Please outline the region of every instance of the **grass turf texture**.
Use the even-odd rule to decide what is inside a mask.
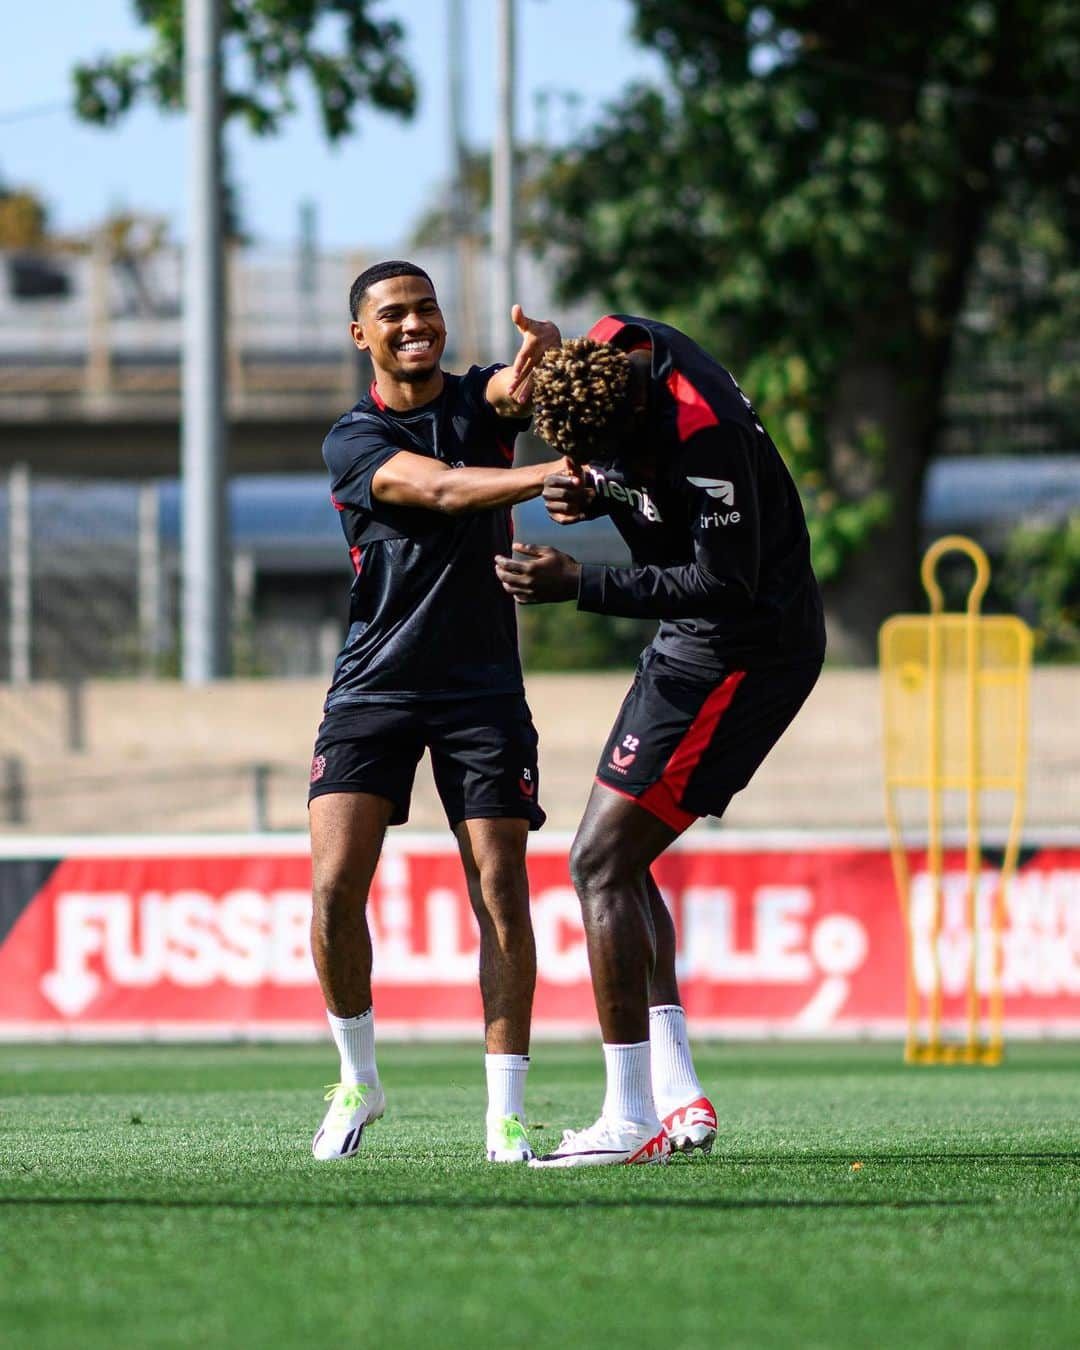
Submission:
[[[895,1046],[699,1046],[698,1066],[719,1107],[721,1135],[714,1157],[660,1167],[541,1173],[483,1162],[483,1065],[476,1047],[384,1045],[380,1057],[389,1115],[367,1132],[360,1156],[343,1164],[316,1164],[308,1149],[333,1061],[328,1046],[0,1046],[0,1342],[15,1347],[316,1346],[321,1344],[563,1347],[848,1346],[1070,1346],[1080,1340],[1080,1046],[1016,1046],[1002,1068],[904,1068]],[[597,1046],[537,1046],[528,1095],[538,1146],[593,1118],[603,1092]]]

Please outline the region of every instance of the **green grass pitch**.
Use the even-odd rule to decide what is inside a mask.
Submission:
[[[381,1346],[496,1347],[698,1350],[716,1346],[1052,1347],[1080,1344],[1080,1046],[1015,1046],[1002,1068],[904,1068],[896,1046],[699,1046],[698,1067],[719,1108],[722,1134],[714,1157],[656,1167],[544,1173],[482,1161],[483,1060],[476,1046],[384,1045],[379,1053],[389,1115],[368,1131],[361,1155],[346,1164],[315,1164],[308,1149],[335,1060],[325,1046],[0,1046],[0,1342],[5,1348]],[[598,1045],[536,1046],[528,1096],[539,1145],[594,1117],[602,1092]]]

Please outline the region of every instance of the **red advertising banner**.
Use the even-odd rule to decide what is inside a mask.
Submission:
[[[303,838],[50,841],[8,843],[0,855],[0,1035],[272,1035],[322,1033],[325,1015],[308,948],[310,866]],[[654,867],[679,932],[679,984],[695,1033],[743,1036],[900,1034],[903,1024],[903,935],[887,848],[876,841],[701,833],[686,838]],[[477,983],[478,937],[455,848],[447,837],[398,835],[389,840],[374,881],[369,911],[375,954],[375,1000],[381,1034],[477,1034],[482,1023]],[[1003,970],[1007,1029],[1013,1034],[1080,1034],[1080,840],[1029,847],[1007,896]],[[596,1027],[580,913],[567,871],[568,838],[556,836],[530,846],[529,868],[539,971],[534,1024],[541,1035],[589,1032]],[[969,940],[964,928],[964,859],[948,855],[941,958],[948,1016],[960,1014]],[[931,893],[920,856],[914,855],[915,972],[925,988],[929,976]],[[994,896],[995,874],[988,865],[979,890],[984,911]]]

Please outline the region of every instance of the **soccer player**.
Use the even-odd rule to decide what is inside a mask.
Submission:
[[[545,356],[534,378],[534,429],[576,463],[573,472],[549,476],[543,495],[551,517],[563,525],[606,512],[630,547],[633,566],[582,565],[558,550],[520,545],[496,560],[497,576],[520,604],[576,599],[581,610],[620,616],[653,617],[661,621],[612,728],[571,854],[571,873],[580,898],[606,1061],[607,1087],[600,1119],[582,1131],[567,1131],[558,1149],[531,1165],[556,1167],[665,1161],[671,1149],[712,1148],[717,1116],[694,1071],[675,974],[675,935],[672,921],[649,868],[698,816],[723,814],[733,794],[743,788],[804,702],[820,672],[826,646],[820,594],[810,563],[808,532],[796,488],[775,446],[731,375],[683,333],[653,320],[617,315],[601,319],[586,338],[567,341]]]
[[[561,340],[555,324],[528,319],[517,305],[511,315],[523,338],[513,366],[474,367],[459,377],[440,368],[447,332],[431,279],[413,263],[393,260],[366,269],[351,287],[352,341],[373,360],[375,379],[367,395],[332,427],[322,448],[354,571],[347,638],[335,665],[311,764],[309,808],[313,882],[312,951],[341,1063],[340,1082],[328,1093],[329,1109],[312,1143],[315,1158],[336,1161],[356,1154],[366,1125],[382,1116],[386,1102],[376,1066],[371,985],[372,949],[366,914],[368,893],[387,827],[407,821],[416,763],[430,749],[437,789],[461,854],[469,896],[480,927],[480,985],[484,1010],[488,1096],[487,1157],[494,1162],[526,1161],[532,1156],[524,1126],[524,1090],[536,965],[524,863],[527,833],[545,820],[538,801],[537,738],[523,692],[513,603],[496,581],[491,559],[510,548],[510,506],[540,495],[549,465],[512,468],[515,437],[527,424],[533,369],[543,353]]]

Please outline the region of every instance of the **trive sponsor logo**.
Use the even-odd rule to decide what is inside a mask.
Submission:
[[[705,491],[706,495],[719,500],[726,505],[734,506],[734,484],[729,480],[714,479],[712,478],[688,475],[687,481],[692,485]]]
[[[738,524],[741,519],[741,513],[735,509],[725,513],[718,512],[710,513],[702,513],[699,519],[700,528],[706,529],[712,527],[721,527],[731,524]]]
[[[629,487],[607,477],[602,470],[590,467],[589,475],[593,485],[598,493],[609,500],[627,504],[644,516],[651,523],[659,523],[663,520],[660,511],[644,487]]]

